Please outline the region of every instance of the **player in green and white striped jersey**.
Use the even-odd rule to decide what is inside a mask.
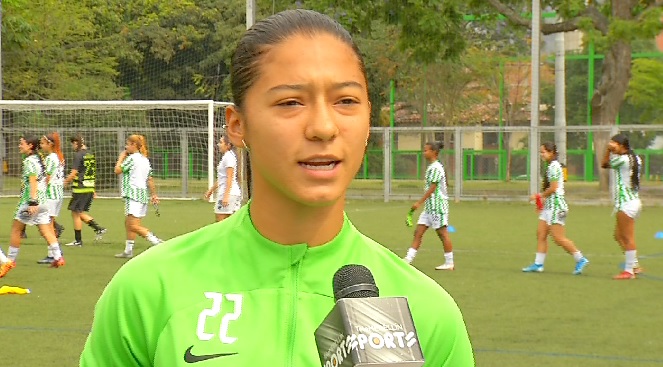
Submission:
[[[37,137],[20,138],[19,145],[19,152],[27,157],[23,160],[22,183],[20,196],[10,234],[10,243],[7,256],[0,256],[0,277],[4,277],[8,271],[15,267],[21,243],[21,233],[27,225],[37,225],[43,238],[47,241],[49,253],[54,259],[50,266],[55,267],[65,266],[65,261],[61,254],[59,244],[51,225],[48,212],[45,206],[46,200],[46,182],[45,167],[38,154],[39,141]]]
[[[120,258],[129,258],[133,257],[134,240],[138,234],[154,245],[164,242],[157,237],[148,229],[141,225],[141,218],[145,217],[147,213],[148,203],[158,204],[159,202],[152,176],[152,171],[148,156],[147,144],[143,135],[131,135],[126,142],[125,150],[120,154],[115,167],[115,174],[122,174],[121,193],[125,201],[125,225],[127,233],[124,251],[114,256]]]
[[[548,250],[547,236],[551,235],[555,243],[561,247],[568,253],[572,255],[575,261],[574,275],[580,275],[589,262],[565,234],[565,220],[568,213],[568,208],[565,198],[564,184],[565,178],[563,167],[557,159],[558,154],[556,145],[551,142],[544,142],[540,148],[540,157],[548,164],[542,187],[543,191],[539,194],[532,195],[529,200],[535,200],[538,195],[545,199],[544,208],[540,211],[537,232],[537,250],[534,263],[522,269],[523,272],[542,272],[544,268],[544,263]]]
[[[613,278],[617,280],[634,279],[636,273],[640,272],[637,256],[637,249],[635,241],[635,220],[638,216],[642,207],[639,195],[640,176],[642,161],[631,149],[629,139],[623,134],[614,135],[608,144],[601,164],[602,168],[615,170],[614,187],[614,195],[616,218],[615,238],[625,255],[624,271]]]
[[[46,193],[47,205],[53,226],[57,237],[59,237],[64,228],[55,221],[61,210],[64,198],[64,193],[65,163],[64,156],[61,149],[61,141],[59,133],[53,132],[42,137],[40,141],[40,145],[43,152],[47,154],[45,161],[47,185]]]
[[[416,202],[412,205],[411,210],[417,210],[423,203],[424,207],[424,211],[420,214],[412,243],[404,259],[407,263],[412,263],[422,242],[423,235],[429,227],[435,229],[443,244],[445,261],[442,265],[436,267],[435,270],[454,270],[453,248],[447,227],[449,222],[449,209],[446,178],[444,167],[438,160],[439,152],[444,145],[440,142],[429,142],[424,145],[423,155],[430,163],[426,170],[425,177],[424,194],[421,199]]]

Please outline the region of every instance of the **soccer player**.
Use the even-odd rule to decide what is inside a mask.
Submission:
[[[558,155],[556,145],[551,142],[544,142],[540,148],[540,155],[543,161],[547,162],[547,166],[540,195],[544,201],[544,207],[539,214],[539,221],[537,229],[537,250],[534,263],[522,269],[523,272],[543,272],[546,255],[548,251],[548,235],[552,236],[554,242],[574,257],[575,262],[574,275],[580,275],[585,267],[589,264],[589,261],[575,245],[565,234],[565,222],[568,212],[568,207],[564,197],[564,176],[563,167],[557,159]],[[531,196],[529,200],[536,200],[537,194]]]
[[[637,249],[635,241],[635,220],[641,211],[642,206],[639,196],[640,176],[642,161],[631,149],[629,140],[624,134],[617,134],[609,141],[601,164],[602,168],[615,170],[615,185],[614,194],[616,222],[614,237],[624,253],[625,258],[624,271],[612,278],[616,280],[625,280],[634,279],[640,271],[637,258]]]
[[[159,202],[152,176],[152,171],[148,156],[148,150],[145,138],[141,135],[131,135],[126,142],[125,150],[119,156],[113,172],[122,176],[121,193],[125,201],[125,222],[126,234],[125,251],[114,256],[118,258],[132,258],[134,243],[137,235],[142,236],[154,246],[164,241],[157,237],[148,229],[141,225],[141,219],[146,216],[149,202],[157,205]]]
[[[222,136],[217,145],[222,154],[222,158],[217,167],[217,180],[211,188],[205,193],[204,197],[207,201],[216,190],[217,195],[217,199],[215,207],[215,216],[217,222],[225,219],[240,208],[241,204],[241,191],[237,179],[237,158],[234,151],[234,147],[227,136]]]
[[[72,214],[75,237],[73,242],[65,244],[67,246],[77,246],[79,247],[83,245],[82,234],[82,223],[84,222],[94,230],[97,240],[101,239],[107,230],[96,222],[93,217],[85,212],[89,212],[95,193],[96,165],[95,155],[88,149],[81,135],[75,135],[69,139],[75,153],[73,167],[64,181],[64,185],[72,184],[72,198],[69,203],[68,208]]]
[[[434,269],[439,270],[454,270],[453,246],[448,232],[449,210],[446,177],[445,171],[443,165],[438,161],[439,152],[444,145],[440,142],[429,142],[424,145],[423,155],[429,163],[425,175],[425,179],[424,194],[421,199],[416,202],[412,205],[411,210],[417,210],[423,203],[424,207],[424,211],[420,214],[412,243],[404,259],[408,264],[412,263],[421,245],[423,236],[429,227],[433,227],[443,244],[445,262]]]
[[[454,300],[441,286],[356,229],[345,214],[346,192],[362,162],[370,124],[370,107],[367,78],[362,57],[348,32],[328,16],[302,9],[284,11],[256,23],[240,40],[231,59],[230,74],[234,105],[226,109],[227,134],[236,146],[250,149],[253,183],[252,200],[226,219],[158,245],[123,265],[108,284],[95,308],[94,321],[80,360],[81,367],[124,366],[168,366],[178,362],[241,367],[270,366],[321,366],[313,333],[334,305],[332,278],[341,265],[360,264],[370,268],[382,296],[404,296],[408,299],[427,366],[474,366],[472,349],[462,315]]]
[[[53,132],[40,138],[40,146],[42,151],[46,156],[45,161],[47,186],[46,195],[46,204],[56,236],[58,239],[65,228],[55,221],[60,212],[64,198],[64,171],[65,163],[64,156],[61,149],[61,141],[59,133]],[[53,257],[47,256],[43,259],[37,262],[41,264],[48,264],[53,261]]]
[[[27,225],[36,225],[48,245],[48,255],[54,258],[50,265],[57,268],[65,265],[65,261],[61,254],[59,245],[52,226],[46,204],[46,169],[38,153],[40,140],[36,137],[26,137],[20,139],[18,147],[20,153],[26,156],[22,163],[22,181],[20,197],[15,213],[10,235],[10,243],[7,255],[0,255],[0,278],[5,276],[8,272],[16,266],[16,260],[18,256],[21,242],[21,233]]]

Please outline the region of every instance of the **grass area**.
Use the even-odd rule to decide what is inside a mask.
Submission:
[[[451,223],[457,231],[453,235],[457,267],[453,273],[432,270],[443,261],[441,243],[431,231],[426,234],[424,244],[414,265],[440,283],[455,299],[463,311],[476,355],[477,366],[554,366],[619,367],[629,365],[642,367],[663,365],[663,331],[658,307],[663,301],[663,240],[654,240],[654,234],[662,229],[663,207],[646,207],[636,225],[638,246],[645,274],[635,281],[612,281],[623,258],[612,238],[614,219],[608,206],[571,206],[567,228],[568,234],[585,253],[591,262],[583,276],[570,275],[574,265],[571,257],[553,245],[546,262],[546,272],[539,274],[524,274],[519,269],[533,261],[535,249],[534,236],[537,220],[531,205],[490,202],[462,202],[451,206]],[[110,229],[102,242],[94,243],[91,229],[84,228],[84,248],[64,248],[68,264],[62,269],[50,269],[34,262],[45,255],[46,249],[35,228],[28,228],[28,239],[23,242],[18,266],[0,283],[31,288],[33,294],[0,296],[0,344],[11,349],[11,366],[75,366],[91,323],[94,305],[104,286],[124,261],[112,257],[123,248],[122,201],[100,198],[93,203],[92,212],[98,222]],[[347,212],[358,228],[402,256],[409,245],[413,231],[402,224],[410,202],[349,201]],[[210,223],[213,218],[211,205],[201,201],[165,201],[161,206],[161,218],[149,214],[144,223],[162,238],[170,238]],[[6,251],[15,199],[0,199],[0,243]],[[62,242],[71,242],[73,233],[66,209],[60,221],[67,228]],[[139,239],[136,246],[138,253],[148,247],[146,241]]]

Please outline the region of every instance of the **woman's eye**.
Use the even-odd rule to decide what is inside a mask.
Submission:
[[[302,104],[299,101],[295,100],[285,100],[287,101],[283,101],[277,104],[280,106],[297,106]]]
[[[344,98],[339,101],[339,104],[347,104],[345,105],[352,104],[357,104],[358,102],[358,101],[352,98]]]

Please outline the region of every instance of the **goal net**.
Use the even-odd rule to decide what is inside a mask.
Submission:
[[[119,197],[119,178],[112,172],[119,153],[124,149],[126,138],[132,134],[140,134],[146,137],[153,173],[159,196],[165,198],[201,198],[215,178],[215,166],[220,157],[216,144],[223,130],[225,121],[225,109],[230,103],[207,101],[0,101],[0,161],[2,165],[0,172],[0,196],[17,196],[20,188],[21,162],[22,158],[17,147],[20,137],[30,135],[42,136],[54,131],[60,134],[66,162],[66,172],[70,171],[74,153],[68,138],[76,134],[82,135],[89,150],[95,154],[97,167],[96,186],[98,195],[104,197]]]

